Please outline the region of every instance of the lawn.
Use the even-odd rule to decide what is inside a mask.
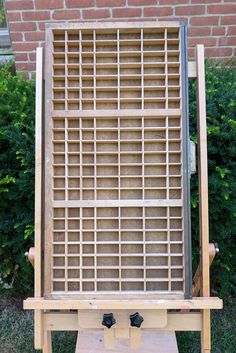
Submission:
[[[22,310],[22,300],[9,300],[11,301],[4,300],[0,301],[0,353],[34,353],[36,352],[33,347],[33,316],[32,312]],[[236,353],[236,305],[235,301],[231,300],[222,311],[214,311],[212,317],[212,353]],[[76,341],[76,333],[72,332],[64,332],[60,333],[56,333],[53,338],[53,353],[74,353]],[[200,353],[200,338],[198,333],[178,333],[177,337],[179,346],[179,353]]]

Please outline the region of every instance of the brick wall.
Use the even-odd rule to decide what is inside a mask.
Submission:
[[[226,58],[233,57],[236,53],[236,0],[210,0],[206,1],[200,0],[6,0],[7,17],[11,36],[13,49],[15,54],[17,69],[32,72],[35,68],[35,47],[43,45],[45,36],[45,24],[49,22],[68,21],[96,21],[157,20],[179,20],[187,22],[189,27],[189,57],[194,55],[194,46],[198,43],[203,43],[206,48],[205,54],[210,57],[217,58],[221,57]]]

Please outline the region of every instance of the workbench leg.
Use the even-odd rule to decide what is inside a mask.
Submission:
[[[44,338],[43,353],[52,353],[52,342],[51,331],[46,331],[45,329],[44,334]]]
[[[201,353],[210,353],[211,351],[211,329],[210,310],[208,309],[204,309],[206,310],[202,310],[202,322],[201,341]]]

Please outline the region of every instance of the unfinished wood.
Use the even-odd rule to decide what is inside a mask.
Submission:
[[[128,339],[116,339],[114,353],[124,353],[131,352],[142,353],[146,351],[150,353],[178,353],[177,342],[176,343],[175,333],[170,331],[159,332],[149,331],[142,331],[141,336],[140,348],[136,349],[133,351],[130,347]],[[103,333],[100,331],[80,331],[78,336],[76,349],[76,353],[107,353],[112,351],[104,348],[104,344]]]
[[[114,349],[115,345],[115,330],[112,328],[105,328],[103,329],[104,335],[104,346],[105,348],[111,350],[109,349]],[[80,337],[80,332],[79,330],[78,336]],[[87,347],[88,349],[88,346]]]
[[[43,349],[43,353],[52,353],[52,342],[51,331],[46,331],[45,329],[44,334],[44,338]]]
[[[166,327],[157,329],[158,331],[162,330],[171,331],[201,331],[202,325],[202,316],[200,312],[190,313],[185,314],[176,312],[172,313],[168,313],[167,319],[167,323]],[[48,312],[44,314],[44,324],[46,330],[55,331],[74,331],[78,330],[78,313],[58,313]],[[129,339],[129,332],[126,331],[130,329],[117,329],[114,331],[119,331],[118,335],[115,336],[121,335],[121,331],[126,332],[125,336]]]
[[[193,284],[192,291],[193,297],[197,297],[199,295],[201,287],[201,269],[199,264],[198,266],[193,279]],[[211,243],[209,245],[209,265],[210,267],[216,255],[217,251],[215,244]]]
[[[167,310],[139,310],[140,315],[145,318],[144,322],[142,324],[142,329],[148,329],[161,328],[166,327],[167,323]],[[82,310],[78,312],[78,325],[79,329],[103,329],[101,318],[105,312],[100,310],[96,310],[96,312],[89,310]],[[132,310],[113,310],[112,313],[116,320],[116,324],[114,326],[115,329],[124,329],[130,326],[130,321],[129,317],[134,313]]]
[[[129,328],[115,328],[115,337],[118,338],[128,338],[130,337]]]
[[[45,340],[44,333],[44,316],[43,310],[37,309],[35,310],[34,311],[34,348],[37,349],[42,349],[44,345],[44,338]]]
[[[130,327],[130,347],[131,349],[135,349],[136,350],[140,348],[141,342],[141,330],[140,328],[136,328],[132,327],[131,329]]]
[[[132,300],[132,295],[130,298],[119,300],[114,300],[110,299],[108,300],[92,299],[74,300],[72,299],[68,300],[36,298],[29,298],[24,301],[24,309],[36,309],[40,308],[43,310],[68,310],[66,309],[75,310],[84,309],[99,310],[132,309],[136,310],[153,309],[222,309],[223,303],[221,299],[213,297],[196,298],[192,299],[180,300],[176,299],[168,300],[163,299],[159,300],[151,299],[149,298],[145,300]]]
[[[202,310],[202,322],[201,341],[201,353],[210,353],[211,349],[211,319],[210,310]]]
[[[42,165],[43,152],[42,141],[43,130],[42,123],[43,97],[43,48],[36,48],[36,90],[35,113],[35,213],[34,236],[34,293],[36,297],[41,297],[42,293],[42,289],[41,285],[42,279],[42,273],[41,269],[42,265],[41,260],[41,255],[43,247],[42,242],[42,172],[43,174]],[[35,312],[34,329],[35,327],[34,343],[36,349],[42,349],[43,342],[42,325],[42,314],[41,310],[36,310]]]
[[[52,331],[77,331],[78,329],[78,313],[76,312],[63,313],[61,312],[45,312],[44,315],[44,326],[45,330]]]
[[[35,265],[35,248],[33,247],[31,247],[28,252],[27,254],[26,252],[27,257],[29,261],[33,267],[34,269]]]
[[[208,208],[208,178],[207,155],[207,140],[206,117],[205,85],[205,78],[204,55],[204,45],[197,45],[197,86],[198,120],[198,160],[199,180],[199,209],[200,239],[201,255],[200,259],[201,263],[202,282],[201,289],[201,295],[205,297],[210,296],[209,264],[209,231]]]
[[[197,45],[197,91],[198,113],[198,156],[199,160],[198,164],[199,168],[199,207],[200,239],[200,246],[201,254],[200,258],[201,272],[201,285],[200,294],[204,297],[210,295],[210,280],[209,257],[208,249],[209,245],[209,230],[208,207],[208,178],[207,155],[207,139],[206,116],[205,86],[204,48],[204,45]],[[202,315],[201,349],[203,353],[209,352],[211,348],[211,339],[210,314],[210,310],[203,310]]]

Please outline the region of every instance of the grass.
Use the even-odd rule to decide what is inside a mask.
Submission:
[[[1,300],[0,303],[0,353],[38,353],[42,351],[35,351],[33,345],[34,336],[33,321],[33,313],[30,311],[23,311],[22,306],[22,302],[18,300],[14,301]],[[53,333],[53,353],[75,353],[76,337],[76,333],[72,332],[62,332],[58,333]]]
[[[18,300],[2,300],[0,303],[0,353],[34,353],[36,352],[33,347],[33,316],[32,312],[22,310],[22,302]],[[235,323],[236,313],[236,306],[232,299],[232,301],[228,303],[222,311],[214,311],[212,317],[212,353],[236,353],[236,327]],[[53,334],[53,353],[74,353],[76,341],[76,333],[72,332],[62,332]],[[200,353],[200,335],[197,333],[188,332],[177,333],[177,337],[179,348],[179,353]]]
[[[211,353],[236,353],[236,307],[235,300],[232,300],[225,304],[223,310],[216,310],[212,312],[212,349]],[[179,350],[179,353],[200,353],[200,333],[194,332],[182,332],[177,334],[177,338]]]

